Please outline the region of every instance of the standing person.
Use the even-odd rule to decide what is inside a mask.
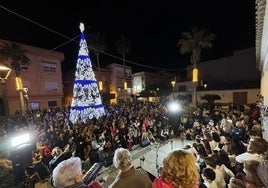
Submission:
[[[114,166],[119,170],[119,172],[116,178],[113,183],[108,187],[111,188],[150,188],[152,187],[152,183],[149,177],[148,173],[141,168],[137,169],[132,165],[132,158],[130,153],[128,149],[122,148],[117,148],[114,155],[113,162]]]
[[[99,188],[103,187],[97,182],[93,180],[89,185],[85,185],[83,182],[83,178],[81,160],[79,157],[72,157],[59,163],[53,171],[52,176],[52,185],[58,188]]]
[[[155,179],[153,183],[153,188],[198,188],[199,176],[200,176],[196,165],[196,161],[194,155],[187,151],[182,149],[178,149],[180,150],[175,150],[169,153],[167,157],[163,159],[163,165],[160,176],[156,178]]]
[[[238,120],[236,123],[236,126],[233,127],[231,133],[231,137],[234,141],[237,148],[236,151],[237,149],[238,154],[244,153],[245,152],[245,148],[243,144],[245,136],[246,130],[241,121]]]

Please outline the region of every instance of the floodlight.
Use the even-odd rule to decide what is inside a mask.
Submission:
[[[171,113],[175,113],[181,111],[181,106],[179,102],[173,101],[168,104],[168,109]]]
[[[26,133],[24,134],[23,134],[13,137],[11,141],[11,146],[14,148],[27,146],[31,144],[30,142],[31,136],[30,138],[30,134]]]

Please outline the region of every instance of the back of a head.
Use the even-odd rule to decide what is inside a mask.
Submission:
[[[251,153],[263,154],[263,156],[266,151],[267,151],[268,147],[268,143],[265,139],[261,138],[256,138],[250,141],[248,146],[247,151]]]
[[[212,136],[212,138],[214,141],[219,143],[221,141],[220,138],[219,134],[213,131],[211,134]]]
[[[72,157],[59,163],[53,171],[52,176],[53,181],[53,185],[58,188],[62,188],[75,184],[75,179],[78,175],[82,175],[81,160],[79,157]]]
[[[196,166],[196,160],[194,156],[194,155],[187,151],[182,149],[178,149],[180,150],[175,150],[169,153],[167,157],[163,159],[163,166],[161,174],[161,176],[167,183],[171,180],[175,188],[176,187],[185,187],[183,188],[194,187],[192,186],[198,183],[199,176],[199,173]]]
[[[202,145],[201,143],[197,145],[196,148],[197,151],[201,158],[203,158],[207,156],[208,156],[208,155],[205,148],[203,144]]]
[[[63,152],[59,147],[55,147],[55,149],[54,147],[51,153],[51,154],[53,157],[58,156]]]
[[[248,160],[244,162],[244,169],[251,173],[252,175],[257,176],[257,168],[260,163],[260,161],[254,160]]]
[[[229,188],[246,188],[246,186],[242,180],[234,177],[230,178],[229,182],[228,186],[229,184]]]
[[[129,150],[128,150],[124,148],[119,148],[117,149],[116,149],[113,160],[113,163],[116,168],[120,170],[124,170],[130,167],[131,165],[132,167],[132,158],[130,153]]]
[[[216,173],[214,172],[215,171],[210,168],[203,168],[201,174],[209,180],[212,181],[214,181],[216,177]]]
[[[217,164],[217,162],[213,157],[207,156],[209,157],[205,157],[205,163],[213,168],[216,168]]]
[[[258,166],[257,169],[257,173],[258,177],[262,183],[263,183],[265,187],[268,187],[268,161],[266,160],[262,161]]]
[[[246,133],[250,136],[256,136],[257,134],[258,133],[254,130],[250,130]]]

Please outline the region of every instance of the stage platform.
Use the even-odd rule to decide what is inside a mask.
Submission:
[[[171,151],[175,149],[183,148],[188,144],[192,144],[193,141],[189,140],[184,140],[183,142],[179,139],[174,138],[169,140],[165,141],[158,142],[158,144],[149,145],[144,147],[140,146],[136,146],[131,152],[133,160],[133,164],[136,168],[141,167],[146,170],[150,175],[152,179],[153,175],[154,177],[158,176],[159,169],[162,165],[162,162],[165,156]],[[114,165],[112,165],[108,167],[103,166],[99,172],[98,174],[99,174],[96,179],[104,179],[103,187],[106,188],[113,182],[118,172],[119,171],[112,166]],[[51,187],[48,181],[46,182],[40,182],[35,184],[35,188],[51,188]]]

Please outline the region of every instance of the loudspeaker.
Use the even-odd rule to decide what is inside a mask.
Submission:
[[[149,145],[150,145],[150,141],[147,139],[146,139],[142,141],[140,145],[143,147],[145,147]]]
[[[32,148],[28,146],[28,147],[17,148],[11,149],[11,158],[13,166],[18,166],[18,164],[22,166],[24,169],[29,166],[32,165]]]
[[[15,176],[15,180],[17,183],[23,181],[25,177],[25,171],[28,166],[32,165],[32,148],[28,146],[20,148],[15,148],[11,149],[11,157],[13,169]]]

